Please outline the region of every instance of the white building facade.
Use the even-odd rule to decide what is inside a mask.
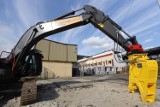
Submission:
[[[110,74],[114,74],[118,72],[120,72],[125,69],[124,68],[126,64],[126,63],[122,61],[122,55],[120,54],[115,54],[114,51],[110,50],[96,55],[94,55],[90,57],[79,60],[78,61],[78,62],[80,66],[80,71],[87,75],[101,75]]]

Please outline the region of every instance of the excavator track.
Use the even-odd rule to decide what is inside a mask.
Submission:
[[[21,105],[25,105],[35,103],[37,99],[37,88],[36,81],[34,80],[28,80],[24,82],[22,87],[21,94]]]

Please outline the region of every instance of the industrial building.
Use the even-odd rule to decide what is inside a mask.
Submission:
[[[91,56],[86,58],[84,58],[80,60],[78,60],[79,64],[80,64],[80,68],[81,72],[85,72],[83,73],[87,75],[91,75],[95,74],[97,75],[112,74],[117,73],[122,71],[126,65],[127,64],[122,61],[122,56],[119,52],[119,54],[114,54],[116,53],[112,50],[108,50],[110,51],[107,51],[100,53],[96,55]]]
[[[45,39],[42,40],[36,44],[35,48],[41,51],[42,51],[43,56],[43,60],[42,64],[43,66],[42,73],[42,77],[45,78],[63,77],[72,77],[72,71],[73,63],[76,62],[77,62],[77,45],[71,44],[66,44],[60,43],[53,41]]]

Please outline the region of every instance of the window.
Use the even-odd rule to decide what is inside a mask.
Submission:
[[[103,61],[103,65],[105,66],[105,61]]]
[[[102,61],[98,63],[98,65],[102,65]]]
[[[116,55],[120,58],[121,58],[121,55]]]
[[[91,65],[93,68],[93,63]]]
[[[107,71],[107,67],[105,67],[105,71]]]
[[[106,59],[106,66],[108,64]]]
[[[113,62],[109,61],[108,60],[108,64],[111,64]]]
[[[101,71],[101,67],[98,67],[98,71]]]
[[[94,66],[97,66],[97,63],[94,63]]]

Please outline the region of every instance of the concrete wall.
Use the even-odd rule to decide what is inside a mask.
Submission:
[[[48,78],[63,77],[72,77],[72,63],[60,62],[53,62],[43,61],[43,66],[42,77],[44,78]]]

